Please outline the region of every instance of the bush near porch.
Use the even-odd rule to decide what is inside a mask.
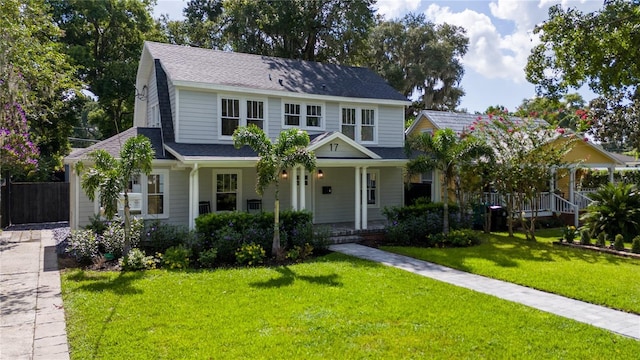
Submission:
[[[401,245],[410,245],[432,247],[449,247],[470,246],[478,243],[479,239],[474,232],[464,229],[468,223],[467,219],[459,219],[459,208],[457,204],[449,203],[449,220],[451,231],[449,235],[442,234],[443,214],[443,203],[418,203],[413,205],[400,207],[386,207],[383,212],[387,219],[385,230],[386,240],[390,243]]]
[[[267,258],[273,256],[270,252],[273,235],[274,214],[270,212],[254,213],[234,212],[226,213],[209,213],[196,218],[196,228],[200,241],[201,250],[213,248],[217,249],[217,258],[219,262],[231,264],[236,261],[236,251],[244,244],[254,243],[265,249]],[[322,250],[327,248],[326,240],[321,236],[315,236],[312,221],[312,214],[307,211],[281,211],[280,216],[280,230],[281,242],[284,249],[304,248],[307,243],[317,250]]]

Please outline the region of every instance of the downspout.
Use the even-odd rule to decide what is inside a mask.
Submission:
[[[189,229],[195,229],[195,219],[196,215],[195,210],[196,204],[195,193],[196,195],[195,186],[195,176],[197,176],[198,170],[198,163],[195,163],[189,175]]]

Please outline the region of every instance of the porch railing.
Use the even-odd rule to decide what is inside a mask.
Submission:
[[[579,210],[585,209],[590,204],[594,201],[590,199],[588,195],[589,193],[580,192],[576,192],[574,195],[575,199],[574,198],[575,203],[578,207]]]

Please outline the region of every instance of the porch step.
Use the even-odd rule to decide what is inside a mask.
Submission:
[[[330,244],[338,244],[353,243],[357,243],[361,241],[362,240],[362,236],[358,234],[350,234],[346,235],[333,235],[329,237],[329,240]]]

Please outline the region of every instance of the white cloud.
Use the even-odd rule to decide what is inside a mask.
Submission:
[[[531,48],[539,42],[537,35],[533,34],[534,27],[548,18],[548,10],[550,6],[561,3],[563,7],[576,7],[584,11],[593,11],[602,5],[601,1],[569,0],[560,1],[556,0],[523,1],[513,0],[497,0],[489,3],[490,15],[468,9],[458,12],[454,12],[448,7],[435,4],[430,5],[425,12],[427,18],[436,23],[448,23],[463,27],[467,30],[467,35],[469,39],[469,49],[463,60],[465,66],[490,79],[498,78],[507,79],[518,84],[526,82],[524,70]],[[505,26],[501,27],[503,33],[497,28],[495,20],[513,23],[514,26],[510,33],[506,33]]]
[[[385,19],[389,20],[404,16],[407,12],[415,12],[421,4],[422,0],[378,0],[376,4],[377,6],[377,14],[384,15]]]

